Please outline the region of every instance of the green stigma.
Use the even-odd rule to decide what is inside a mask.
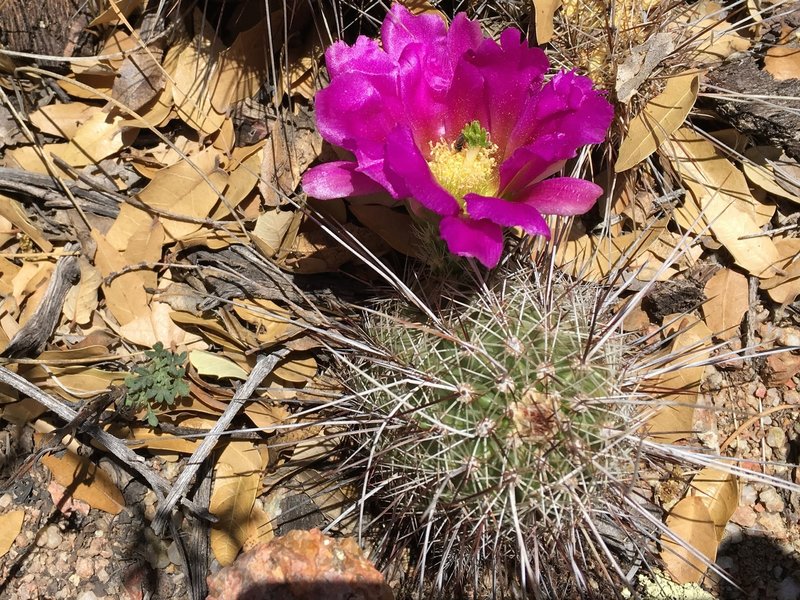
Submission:
[[[464,140],[464,144],[466,147],[477,148],[488,148],[490,144],[487,130],[483,128],[478,120],[474,120],[463,127],[460,137]]]

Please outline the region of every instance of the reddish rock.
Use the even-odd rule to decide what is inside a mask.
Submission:
[[[305,531],[295,530],[256,547],[240,556],[234,563],[209,578],[209,600],[357,600],[393,600],[393,594],[381,575],[365,557],[353,539],[335,539],[324,535],[318,530]]]
[[[783,385],[790,381],[796,375],[800,372],[800,356],[786,352],[771,354],[766,357],[766,373],[764,373],[767,383],[771,385]]]

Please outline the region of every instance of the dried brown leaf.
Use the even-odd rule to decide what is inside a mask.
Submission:
[[[367,204],[356,201],[350,204],[350,209],[360,222],[376,233],[392,248],[406,255],[419,258],[424,258],[421,254],[421,248],[415,233],[415,228],[411,217],[404,211],[399,211],[387,206],[379,204]]]
[[[800,79],[800,49],[795,42],[790,41],[792,32],[792,28],[783,24],[779,45],[772,46],[768,49],[764,58],[764,70],[768,72],[774,79],[781,81],[792,79]]]
[[[624,269],[632,271],[644,264],[648,257],[647,251],[666,231],[667,220],[663,219],[648,229],[644,234],[636,232],[624,234],[616,237],[585,234],[575,239],[560,243],[556,251],[556,265],[571,276],[598,282],[616,269]],[[662,260],[653,260],[651,254],[651,260],[646,263],[650,268],[660,266]]]
[[[136,10],[144,6],[146,0],[108,0],[104,3],[109,6],[89,23],[89,27],[95,27],[102,25],[116,24],[120,22],[120,16],[127,17]]]
[[[213,35],[214,27],[206,23],[201,29],[204,35],[199,35],[193,40],[184,40],[175,44],[168,50],[163,65],[173,84],[172,94],[175,108],[180,119],[199,132],[210,135],[218,131],[226,119],[225,115],[214,109],[211,103],[211,91],[209,87],[209,80],[216,67],[214,63],[222,48],[220,41]]]
[[[193,156],[190,161],[182,161],[157,172],[150,183],[138,194],[139,199],[148,206],[162,211],[197,219],[204,219],[208,217],[224,188],[228,178],[227,174],[217,166],[218,154],[214,149],[207,149]],[[175,220],[165,217],[159,217],[164,229],[171,238],[177,241],[188,239],[202,228],[202,224]]]
[[[715,526],[717,542],[721,542],[727,523],[739,504],[739,488],[737,478],[732,474],[708,466],[694,476],[690,485],[690,495],[699,497],[705,504],[708,509],[711,518]]]
[[[268,46],[263,43],[269,36],[265,18],[253,27],[238,34],[232,45],[213,58],[212,74],[208,81],[208,90],[211,105],[218,113],[225,114],[231,105],[240,101],[254,96],[267,78],[267,64]]]
[[[682,543],[676,543],[666,534],[662,534],[661,540],[662,548],[661,556],[667,571],[675,582],[681,584],[701,582],[709,563],[714,563],[718,546],[714,522],[704,501],[698,496],[689,496],[679,501],[673,508],[665,523],[671,532],[680,539]]]
[[[106,306],[119,324],[124,326],[142,316],[149,317],[150,311],[147,305],[148,298],[144,286],[144,282],[137,271],[129,271],[112,279],[107,283],[102,283],[102,288],[106,301]],[[95,265],[104,279],[113,273],[118,273],[124,270],[127,263],[123,256],[107,242],[104,236],[98,230],[92,230],[92,237],[97,245],[97,249],[94,259]]]
[[[689,435],[692,431],[697,394],[705,372],[705,365],[696,365],[707,359],[710,353],[711,339],[711,332],[703,322],[686,317],[677,322],[677,329],[681,331],[674,337],[668,353],[672,358],[664,367],[673,369],[658,376],[654,382],[648,385],[654,392],[657,407],[646,423],[649,437],[659,442],[672,443]],[[669,322],[670,317],[665,317],[665,323]]]
[[[533,0],[535,19],[535,25],[536,43],[539,45],[549,43],[553,36],[554,32],[554,27],[553,22],[555,13],[562,4],[561,0]]]
[[[42,133],[69,139],[75,135],[80,125],[95,115],[103,112],[102,107],[75,101],[61,104],[49,104],[30,114],[29,119]]]
[[[2,558],[12,547],[16,538],[21,531],[25,514],[23,509],[17,509],[0,515],[0,558]]]
[[[0,193],[0,216],[6,219],[26,235],[44,252],[53,252],[53,245],[42,235],[40,228],[33,224],[19,202]]]
[[[747,312],[749,305],[748,280],[745,276],[724,267],[712,276],[706,284],[704,292],[708,299],[703,305],[702,310],[706,324],[715,337],[724,340],[729,340],[739,335],[739,328],[743,315]]]
[[[728,160],[719,154],[714,145],[695,132],[687,128],[681,128],[672,135],[669,144],[664,147],[673,165],[699,207],[715,238],[720,241],[733,256],[737,264],[752,274],[762,278],[771,277],[777,273],[775,267],[780,257],[771,238],[762,236],[750,238],[744,236],[760,233],[755,207],[760,204],[752,195],[743,174]]]
[[[786,199],[796,203],[800,203],[800,195],[781,184],[782,179],[777,176],[775,167],[782,157],[782,149],[771,146],[756,146],[748,149],[745,153],[747,160],[743,161],[743,169],[745,174],[750,181],[767,192]],[[780,169],[780,163],[777,168]]]
[[[760,287],[767,291],[773,301],[785,305],[794,301],[800,294],[800,238],[779,238],[775,243],[781,258],[779,265],[784,272],[769,279],[761,280]]]
[[[163,50],[156,45],[152,45],[145,48],[139,47],[132,52],[126,55],[118,71],[112,89],[112,98],[130,110],[138,113],[139,110],[155,100],[158,95],[163,91],[167,80],[166,74],[161,65]]]
[[[292,383],[305,383],[310,379],[314,377],[317,371],[317,364],[313,356],[294,358],[284,362],[277,367],[273,372],[274,376]]]
[[[83,326],[89,323],[98,304],[98,292],[102,279],[99,272],[84,256],[79,257],[80,281],[69,290],[64,302],[63,313],[64,319],[68,322],[73,322]]]
[[[261,455],[250,442],[234,441],[228,444],[220,456],[215,469],[215,476],[209,508],[210,512],[218,518],[211,531],[211,547],[218,562],[224,566],[231,564],[251,534],[250,517],[260,485],[262,472],[264,465]]]
[[[125,501],[121,493],[107,474],[85,458],[68,451],[60,458],[53,455],[45,456],[41,462],[49,469],[58,483],[68,489],[74,498],[85,501],[92,507],[115,515],[120,513],[125,506]]]
[[[620,146],[617,159],[614,168],[617,173],[631,168],[640,163],[656,150],[673,132],[681,126],[696,101],[699,87],[699,77],[695,72],[676,76],[668,79],[664,91],[647,103],[641,113],[634,118],[629,125],[627,134]]]
[[[267,206],[279,206],[287,203],[286,198],[293,193],[299,184],[301,175],[312,162],[318,158],[322,149],[322,138],[314,127],[289,127],[283,119],[276,119],[271,131],[270,137],[265,146],[259,188]]]

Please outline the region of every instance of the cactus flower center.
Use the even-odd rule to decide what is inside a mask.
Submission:
[[[430,157],[427,163],[437,182],[457,200],[463,213],[467,214],[464,196],[471,193],[483,196],[495,196],[498,190],[499,176],[496,155],[498,151],[498,146],[490,142],[488,132],[480,126],[479,121],[473,121],[464,127],[459,137],[453,142],[439,141],[435,144],[430,142]]]

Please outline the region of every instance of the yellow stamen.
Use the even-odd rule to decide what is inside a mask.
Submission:
[[[497,194],[499,181],[497,163],[494,157],[499,149],[496,145],[490,144],[486,147],[467,146],[459,151],[453,143],[447,143],[442,140],[434,144],[430,142],[430,156],[428,163],[432,173],[440,185],[455,197],[463,209],[465,208],[464,196],[469,193],[473,193],[485,196],[493,196]]]

